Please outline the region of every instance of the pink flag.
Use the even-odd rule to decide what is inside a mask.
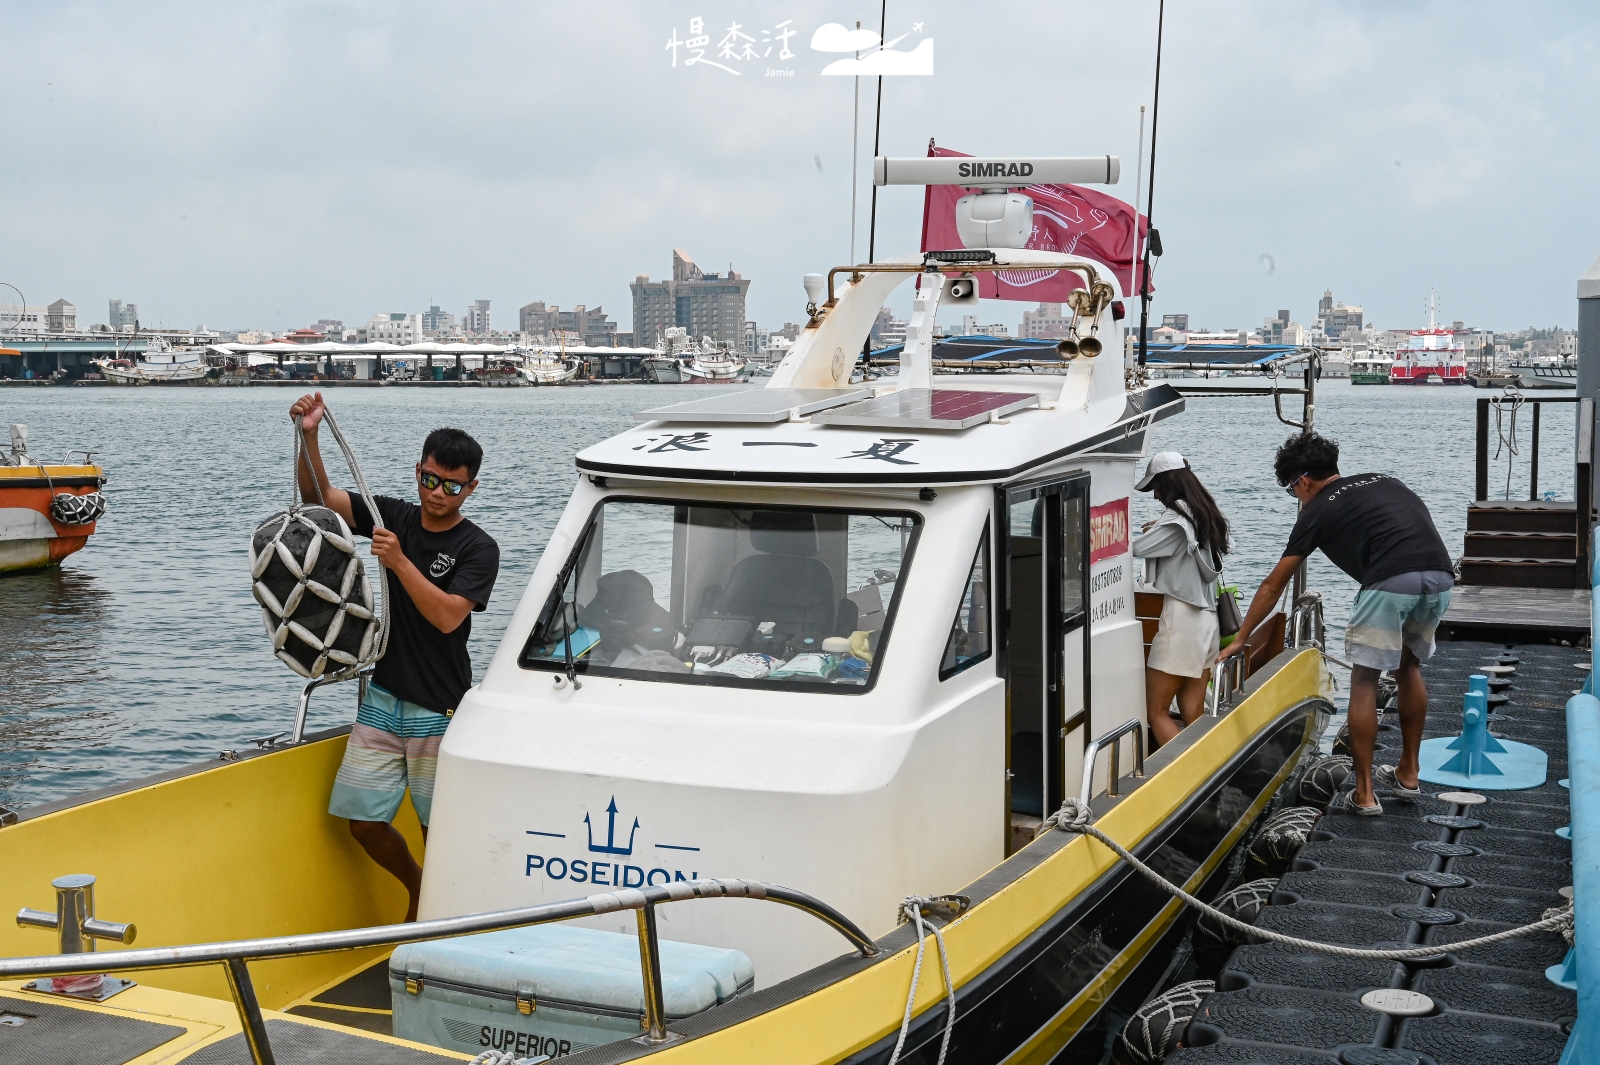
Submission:
[[[1034,200],[1034,229],[1026,248],[1084,256],[1107,265],[1113,271],[1124,296],[1134,296],[1134,264],[1140,255],[1149,220],[1138,215],[1140,246],[1134,247],[1134,208],[1122,200],[1075,185],[1032,185],[1019,189]],[[1086,287],[1081,275],[1068,271],[1016,271],[978,274],[981,297],[1027,301],[1064,302],[1072,289]],[[926,188],[922,251],[962,249],[955,220],[956,202],[968,192],[960,186],[930,186]],[[930,157],[967,157],[965,153],[929,146]]]

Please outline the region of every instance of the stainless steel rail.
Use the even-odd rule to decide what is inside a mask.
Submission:
[[[230,988],[255,1065],[276,1065],[246,963],[251,960],[309,955],[443,938],[554,922],[630,909],[639,911],[640,946],[645,996],[645,1032],[639,1039],[651,1046],[677,1038],[665,1029],[665,1009],[654,907],[662,903],[726,897],[748,898],[781,904],[807,912],[841,933],[863,957],[876,957],[881,951],[852,921],[831,906],[803,892],[773,884],[736,879],[704,879],[610,892],[551,904],[410,923],[289,936],[100,953],[85,953],[0,959],[0,980],[175,968],[218,963],[225,965]]]
[[[1081,807],[1087,807],[1091,796],[1094,768],[1100,751],[1109,747],[1109,774],[1107,792],[1108,797],[1117,797],[1120,774],[1120,737],[1131,732],[1134,738],[1135,763],[1134,776],[1142,778],[1144,774],[1144,736],[1142,719],[1133,719],[1125,722],[1090,743],[1085,752],[1079,798]]]
[[[1090,288],[1101,279],[1093,263],[1079,260],[1065,263],[1046,263],[1034,262],[1002,263],[995,261],[967,262],[950,262],[926,259],[916,263],[878,263],[833,267],[827,275],[827,300],[822,306],[830,311],[836,304],[834,285],[835,276],[842,273],[850,273],[854,283],[867,273],[964,273],[1039,270],[1081,272],[1087,276],[1089,283],[1085,288]]]
[[[299,698],[296,715],[288,745],[298,745],[303,742],[306,727],[310,701],[313,691],[319,687],[350,678],[329,674],[305,683]],[[366,695],[368,682],[374,667],[369,665],[360,670],[356,675],[359,681],[358,703],[364,701]]]
[[[1241,689],[1245,678],[1244,671],[1249,651],[1243,654],[1231,656],[1213,665],[1212,670],[1212,681],[1206,710],[1207,716],[1218,717],[1224,706],[1230,705],[1233,695]]]

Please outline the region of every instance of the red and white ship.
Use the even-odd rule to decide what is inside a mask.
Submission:
[[[1439,328],[1437,324],[1437,298],[1430,293],[1428,305],[1430,321],[1428,329],[1411,331],[1406,342],[1397,348],[1390,372],[1390,383],[1395,384],[1467,384],[1465,349],[1452,330]]]

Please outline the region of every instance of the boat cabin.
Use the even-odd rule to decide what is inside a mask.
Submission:
[[[421,907],[423,918],[525,905],[697,877],[739,876],[782,883],[825,897],[873,936],[891,930],[904,895],[954,893],[1030,841],[1042,817],[1080,789],[1085,744],[1144,713],[1142,625],[1135,612],[1128,502],[1149,425],[1182,409],[1182,400],[1165,384],[1128,390],[1123,359],[1111,353],[1063,360],[1061,373],[932,375],[933,317],[950,280],[1005,267],[1076,271],[1095,298],[1080,335],[1111,335],[1116,283],[1106,266],[1076,256],[1002,250],[954,267],[936,255],[836,271],[802,335],[766,387],[641,410],[636,427],[579,453],[573,494],[484,678],[457,710],[441,749]],[[736,903],[662,910],[662,937],[745,950],[763,987],[838,954],[834,932],[801,914]],[[922,279],[899,372],[851,384],[855,356],[887,294],[919,275]],[[630,933],[634,917],[625,911],[585,923]]]

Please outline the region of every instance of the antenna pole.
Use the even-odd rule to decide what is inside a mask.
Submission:
[[[1159,110],[1159,85],[1164,17],[1164,0],[1160,0],[1158,10],[1158,29],[1154,87],[1151,120],[1151,146],[1150,150],[1151,178],[1147,196],[1146,219],[1150,221],[1153,208],[1153,194],[1155,167],[1157,130]],[[1150,297],[1150,243],[1147,236],[1142,261],[1142,276],[1140,280],[1141,308],[1140,342],[1138,363],[1141,367],[1147,364],[1148,344],[1148,328]]]
[[[1136,155],[1136,188],[1132,204],[1134,211],[1131,257],[1133,268],[1137,273],[1140,247],[1138,228],[1139,224],[1139,213],[1138,206],[1142,187],[1143,148],[1146,106],[1139,105],[1139,125],[1138,148]]]
[[[881,114],[883,79],[881,75],[877,79],[877,90],[874,147],[874,160],[880,154]],[[874,182],[871,197],[871,210],[869,228],[869,248],[868,263],[875,262],[875,230],[877,187]],[[880,16],[880,43],[884,38],[886,27],[886,12],[887,0],[882,0]]]
[[[856,243],[858,176],[859,125],[859,111],[860,79],[858,73],[854,77],[854,93],[852,139],[850,248],[849,262],[853,265],[856,261],[855,247]],[[858,62],[860,53],[858,49],[854,54]],[[856,26],[859,31],[861,25],[858,19]]]

